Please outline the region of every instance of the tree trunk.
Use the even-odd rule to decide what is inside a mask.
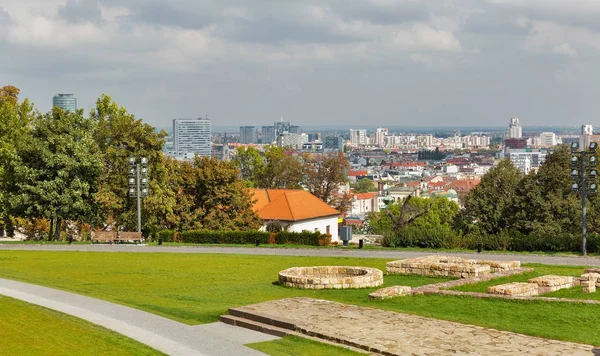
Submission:
[[[54,222],[54,218],[51,218],[50,221],[50,226],[48,238],[48,241],[50,241],[52,240],[53,232]]]
[[[57,241],[60,239],[61,224],[62,222],[61,218],[57,217],[56,222],[56,229],[54,235],[54,240]]]

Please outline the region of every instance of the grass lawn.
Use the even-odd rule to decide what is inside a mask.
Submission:
[[[351,350],[322,343],[303,338],[291,336],[273,341],[248,344],[246,346],[270,355],[287,356],[313,356],[317,355],[324,356],[355,356],[364,355],[363,353],[359,353]]]
[[[164,355],[149,347],[111,331],[77,318],[52,310],[44,308],[6,297],[0,296],[0,351],[0,355],[141,355]]]
[[[74,252],[18,251],[0,251],[0,277],[20,280],[75,292],[131,306],[191,324],[213,322],[230,307],[295,296],[305,296],[433,317],[538,336],[600,345],[600,334],[596,333],[600,321],[600,306],[594,305],[475,299],[470,297],[440,296],[413,296],[381,301],[369,301],[367,296],[373,289],[351,290],[298,290],[277,285],[277,273],[282,269],[294,266],[329,265],[358,265],[385,269],[386,259],[374,259],[195,254]],[[583,267],[569,267],[530,265],[537,269],[532,274],[506,278],[524,280],[532,276],[547,274],[578,275],[583,273]],[[406,285],[415,286],[442,281],[442,279],[414,276],[384,276],[385,286]],[[487,286],[482,285],[460,287],[461,290],[485,290]],[[490,284],[502,284],[504,280],[496,280]]]

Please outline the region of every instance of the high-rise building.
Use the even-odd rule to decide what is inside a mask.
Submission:
[[[56,94],[53,98],[53,107],[59,107],[66,111],[76,112],[77,108],[77,98],[73,95],[75,94]]]
[[[383,147],[384,145],[385,140],[385,136],[388,135],[388,129],[386,128],[377,128],[375,134],[375,145],[379,147]]]
[[[272,144],[275,140],[276,142],[276,131],[275,126],[262,126],[261,135],[263,145],[264,144]]]
[[[519,119],[516,117],[511,117],[508,132],[508,138],[510,139],[514,138],[518,138],[516,139],[522,138],[522,128],[520,124]]]
[[[200,118],[196,119],[173,119],[173,150],[176,157],[192,157],[195,155],[210,157],[211,155],[211,121],[207,118],[205,119]]]
[[[556,134],[552,132],[544,132],[540,134],[540,147],[552,147],[556,145],[557,143]]]
[[[337,151],[341,151],[343,150],[344,142],[343,138],[340,136],[327,136],[329,137],[325,137],[324,145],[324,149],[326,150]]]
[[[290,122],[286,122],[280,121],[279,122],[275,122],[274,125],[276,132],[276,136],[278,136],[286,132],[291,132],[290,127],[291,129],[291,125]]]
[[[256,127],[254,126],[240,126],[240,143],[245,144],[253,144],[258,142],[258,131]]]
[[[587,125],[582,125],[581,130],[581,135],[593,135],[593,126],[590,124],[585,124]]]
[[[308,143],[308,134],[296,134],[285,132],[277,137],[277,145],[281,147],[292,147],[298,149],[303,147],[303,144]]]
[[[290,125],[289,130],[290,133],[297,134],[302,134],[302,126]]]
[[[362,129],[358,129],[358,130],[354,129],[350,129],[350,144],[355,146],[362,145],[366,145],[367,143],[367,137],[366,130]]]

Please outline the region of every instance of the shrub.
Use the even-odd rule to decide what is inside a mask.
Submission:
[[[321,234],[317,232],[313,232],[305,231],[298,233],[292,232],[282,231],[277,234],[275,239],[277,244],[287,244],[306,245],[319,246],[319,239]]]
[[[174,242],[175,231],[173,230],[162,230],[157,233],[158,238],[162,240],[164,242]]]

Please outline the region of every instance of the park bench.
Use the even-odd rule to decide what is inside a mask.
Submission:
[[[92,239],[92,243],[109,242],[112,244],[117,238],[117,233],[112,231],[104,231],[100,230],[100,231],[96,230]]]
[[[128,241],[132,241],[136,244],[142,241],[142,233],[140,232],[119,232],[117,239],[114,241],[123,242]]]

